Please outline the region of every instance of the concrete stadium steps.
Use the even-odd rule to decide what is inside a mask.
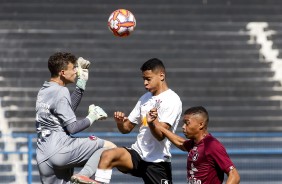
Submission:
[[[245,170],[246,171],[248,170],[257,171],[263,168],[270,171],[270,170],[275,172],[279,171],[282,172],[279,169],[281,165],[281,161],[277,158],[281,157],[278,155],[269,155],[271,156],[265,155],[242,155],[238,154],[240,155],[232,155],[231,158],[236,164],[236,168],[237,166],[240,172],[241,170],[240,174],[243,174]],[[282,175],[279,176],[280,180],[281,180]],[[269,172],[267,175],[270,174]]]
[[[0,47],[3,49],[10,49],[15,50],[24,48],[27,49],[35,49],[39,48],[48,50],[54,48],[58,48],[63,46],[67,46],[67,47],[72,49],[82,47],[90,48],[94,48],[98,46],[104,48],[114,48],[121,47],[119,48],[131,47],[136,46],[136,40],[129,40],[126,42],[122,42],[118,43],[113,40],[106,41],[101,39],[97,41],[91,40],[85,41],[82,39],[73,39],[72,41],[64,40],[51,40],[45,41],[41,38],[40,40],[33,39],[33,40],[28,39],[22,40],[15,39],[11,40],[12,39],[7,39],[4,41],[0,41]],[[138,47],[141,48],[147,47],[149,45],[152,47],[158,47],[162,44],[161,49],[165,49],[165,48],[169,49],[190,48],[196,49],[221,50],[221,49],[226,50],[247,50],[251,51],[256,50],[259,48],[257,45],[248,45],[241,41],[235,41],[231,42],[227,40],[220,41],[222,39],[212,41],[202,40],[193,41],[189,40],[185,41],[179,40],[174,40],[174,41],[166,39],[167,40],[161,40],[157,42],[154,40],[150,40],[152,41],[146,39],[138,43]]]
[[[244,69],[251,68],[249,69],[256,68],[270,68],[272,63],[264,61],[260,61],[256,58],[250,59],[223,58],[221,59],[217,58],[205,59],[195,59],[191,58],[183,59],[185,58],[175,59],[177,58],[172,58],[164,61],[168,70],[175,68],[187,68],[187,70],[191,69],[191,68],[195,69],[206,68],[211,70],[215,69],[224,68],[228,69],[231,68]],[[142,65],[142,61],[139,59],[137,60],[133,58],[119,58],[115,59],[105,58],[89,58],[94,60],[91,61],[91,66],[89,70],[91,75],[93,73],[92,69],[114,68],[118,69],[119,68],[129,68],[137,72]],[[32,69],[35,71],[38,69],[48,71],[48,69],[42,66],[47,66],[47,62],[48,58],[29,58],[28,60],[21,58],[2,58],[1,60],[0,67],[9,70],[13,70],[13,68],[20,69]],[[41,78],[35,79],[31,78],[27,78],[27,80],[42,80]],[[6,80],[10,80],[8,77]],[[94,78],[98,81],[99,79]],[[115,79],[109,78],[113,80]]]
[[[169,50],[169,48],[162,49],[158,48],[148,48],[140,50],[140,48],[132,49],[128,52],[123,52],[128,49],[118,47],[112,50],[109,48],[80,48],[76,49],[66,48],[60,49],[60,51],[64,51],[69,50],[69,51],[76,50],[76,53],[80,53],[78,54],[87,58],[92,52],[92,57],[94,56],[100,58],[108,54],[109,53],[114,51],[114,56],[117,57],[123,56],[124,57],[144,57],[144,55],[148,55],[146,58],[156,57],[167,58],[167,60],[177,57],[182,57],[188,56],[195,59],[199,58],[203,59],[214,58],[243,58],[247,59],[256,58],[259,60],[259,56],[258,51],[252,50],[227,50],[223,52],[215,49],[207,50],[203,53],[201,50],[184,48],[174,49]],[[23,57],[27,58],[31,57],[33,58],[39,55],[46,55],[46,53],[53,53],[59,50],[57,48],[47,49],[43,50],[39,48],[31,50],[26,49],[1,49],[0,56],[4,57],[8,57],[12,56],[17,57]]]
[[[271,99],[263,98],[264,99],[248,97],[248,98],[214,97],[213,99],[204,97],[204,98],[198,97],[200,98],[186,98],[181,99],[190,103],[185,105],[185,106],[189,105],[194,106],[200,104],[204,106],[215,107],[234,107],[234,108],[238,107],[242,107],[242,106],[251,108],[253,107],[257,108],[261,107],[266,108],[274,108],[280,105],[282,99],[276,98]],[[137,97],[130,97],[132,98],[118,96],[106,97],[102,97],[92,96],[91,94],[87,94],[82,100],[82,104],[77,108],[82,109],[88,109],[88,102],[89,104],[93,103],[97,105],[103,105],[107,104],[112,107],[117,109],[121,108],[122,109],[126,108],[126,106],[130,105],[134,106],[138,99]],[[28,97],[24,98],[20,97],[16,97],[12,98],[8,97],[4,97],[1,101],[2,107],[7,108],[12,108],[18,106],[22,106],[31,107],[35,105],[36,101],[35,97],[33,98]],[[108,108],[103,106],[102,106],[104,108]]]
[[[173,4],[172,1],[157,1],[151,2],[149,6],[144,5],[141,1],[136,1],[135,5],[128,1],[106,3],[102,1],[97,1],[93,2],[88,0],[79,2],[73,1],[69,1],[67,5],[63,1],[43,2],[41,4],[41,8],[36,10],[32,9],[34,6],[38,5],[38,2],[32,1],[26,1],[29,3],[22,3],[19,1],[3,1],[4,5],[3,10],[10,11],[17,11],[21,13],[27,13],[31,12],[36,13],[56,13],[60,11],[63,14],[71,10],[75,13],[86,14],[90,12],[99,12],[99,13],[105,9],[113,7],[113,8],[117,7],[120,8],[122,2],[124,8],[134,8],[135,12],[139,8],[146,7],[145,9],[143,8],[142,11],[146,11],[152,13],[151,9],[157,10],[162,9],[167,12],[169,8],[177,8],[177,10],[182,10],[183,13],[187,13],[187,9],[197,11],[201,11],[200,7],[201,8],[210,11],[206,14],[232,14],[248,13],[251,9],[256,12],[263,11],[260,13],[270,13],[275,14],[280,8],[276,5],[280,3],[274,0],[270,1],[246,1],[248,2],[237,1],[226,1],[228,0],[220,1],[212,1],[214,2],[206,1],[193,1],[191,2],[179,1],[178,4]],[[53,9],[51,5],[57,5]],[[63,7],[63,6],[68,8],[64,9],[59,9]],[[220,9],[216,11],[214,9],[218,8],[219,6]],[[177,13],[180,11],[172,11],[171,12]],[[256,6],[254,6],[253,2],[255,2]],[[275,8],[271,12],[271,8]],[[224,7],[225,9],[221,8]]]
[[[282,57],[282,26],[278,23],[270,23],[269,26],[269,30],[271,30],[275,32],[273,35],[269,36],[268,40],[269,39],[274,42],[273,43],[272,47],[273,49],[277,49],[279,52],[278,56],[280,60]]]
[[[215,31],[219,30],[222,32],[230,33],[244,31],[247,22],[235,22],[231,24],[228,24],[224,21],[211,22],[207,21],[206,22],[186,21],[184,17],[178,14],[179,16],[173,16],[168,19],[164,18],[163,14],[167,14],[164,11],[162,15],[156,15],[148,13],[145,17],[136,17],[136,32],[137,30],[137,26],[140,28],[139,31],[148,31],[148,32],[157,30],[162,31],[166,26],[167,30],[173,31],[175,26],[177,31],[196,31],[194,30],[203,31]],[[83,31],[81,32],[94,30],[98,27],[103,29],[100,30],[106,30],[109,32],[107,24],[108,17],[98,17],[101,20],[92,19],[88,21],[86,20],[82,21],[80,16],[80,20],[64,21],[59,19],[55,20],[44,20],[44,24],[42,24],[42,20],[35,20],[31,21],[27,20],[19,20],[17,25],[15,25],[15,21],[7,21],[5,20],[1,21],[0,27],[5,28],[2,32],[8,29],[14,30],[19,29],[18,31],[31,30],[36,31],[36,30],[40,31],[47,32],[51,30],[56,30],[58,31],[72,29],[77,29],[76,32]],[[178,21],[173,21],[172,17],[175,19],[179,18],[183,21],[180,25]],[[148,21],[148,19],[153,16],[152,21],[155,21],[155,25]],[[105,15],[105,11],[101,13]],[[143,15],[147,12],[142,12]],[[101,21],[102,18],[105,21]],[[108,16],[111,14],[106,14]],[[95,14],[92,15],[95,16]]]
[[[230,6],[231,5],[252,5],[256,4],[261,5],[270,6],[274,3],[279,4],[282,2],[275,0],[216,0],[198,1],[194,1],[178,0],[180,4],[181,3],[185,3],[188,5],[193,5],[212,4],[225,4]],[[121,3],[126,4],[131,4],[132,1],[130,0],[121,0],[120,2],[116,2],[114,1],[108,4],[113,5],[120,5]],[[4,3],[18,3],[22,1],[16,0],[0,0]],[[161,2],[166,3],[170,3],[175,1],[167,0],[155,0],[154,2],[159,3]],[[93,3],[93,1],[91,0],[81,0],[81,3],[87,3],[85,4]],[[50,1],[50,3],[62,3],[66,1],[64,0],[58,0],[54,1]],[[38,3],[38,1],[36,0],[27,0],[26,2],[30,3],[28,4],[34,3]],[[102,4],[105,2],[102,0],[96,0],[94,1],[98,4]],[[137,0],[136,3],[144,5],[144,1],[140,0]],[[77,3],[77,1],[75,0],[68,0],[68,2],[73,3]],[[147,4],[150,5],[149,1]]]
[[[1,172],[11,172],[12,170],[12,166],[9,164],[2,164],[1,162],[0,167]]]
[[[2,174],[1,172],[0,177],[0,183],[7,184],[7,183],[11,183],[15,182],[16,178],[13,173],[9,174],[5,173]]]
[[[5,142],[2,142],[1,140],[0,145],[0,151],[3,151],[5,148]]]
[[[18,167],[24,167],[19,171],[23,171],[23,173],[21,173],[15,174],[16,167],[13,163],[8,162],[2,163],[0,165],[1,174],[0,172],[0,183],[3,184],[17,183],[20,182],[16,180],[16,175],[21,175],[22,177],[27,179],[25,181],[21,181],[21,183],[27,183],[28,180],[26,172],[27,171],[27,167],[26,165],[20,166]],[[33,173],[32,183],[41,183],[40,180],[38,173],[37,165],[35,164],[33,164],[32,167],[34,172]]]
[[[218,140],[222,142],[224,144],[225,148],[231,152],[235,150],[241,149],[244,153],[244,151],[251,151],[256,149],[259,150],[266,150],[268,149],[272,151],[275,150],[279,150],[282,145],[282,138],[280,137],[272,137],[264,136],[262,135],[253,139],[249,137],[244,137],[244,135],[240,136],[218,136],[215,131],[215,133],[212,132],[211,135],[215,134]],[[238,153],[236,153],[240,155],[238,156],[244,157]],[[263,158],[263,155],[259,157]],[[277,165],[273,167],[275,168],[278,164],[277,162]],[[244,141],[244,140],[248,140],[249,141]],[[274,160],[275,159],[273,158],[272,162]],[[234,152],[232,153],[236,155]]]
[[[0,182],[1,184],[14,183],[16,181],[16,177],[13,171],[13,167],[11,163],[7,162],[6,163],[2,161],[1,160],[0,167]]]
[[[217,0],[195,1],[180,0],[176,3],[171,0],[140,1],[125,0],[106,2],[102,0],[67,0],[46,1],[30,0],[0,0],[0,87],[1,106],[5,109],[10,129],[14,132],[21,132],[35,133],[34,125],[35,113],[34,107],[36,95],[43,82],[49,79],[49,73],[47,67],[47,60],[50,54],[56,51],[69,51],[93,61],[90,71],[90,77],[85,95],[77,111],[78,119],[84,118],[91,103],[98,105],[105,109],[109,116],[108,120],[96,122],[84,132],[98,133],[102,131],[118,132],[112,116],[115,110],[123,110],[128,114],[137,101],[139,96],[144,93],[139,68],[144,61],[152,57],[158,57],[164,60],[168,71],[168,80],[170,87],[180,95],[183,101],[183,110],[191,106],[202,105],[206,107],[210,113],[209,131],[249,131],[253,132],[262,131],[282,131],[281,97],[282,91],[280,82],[273,79],[274,73],[271,69],[271,63],[263,60],[259,55],[260,46],[247,44],[250,38],[246,29],[247,22],[266,21],[270,23],[270,28],[278,32],[271,38],[277,40],[275,47],[279,48],[281,21],[282,1],[272,0]],[[232,154],[231,156],[240,173],[242,184],[277,184],[282,182],[280,154],[270,155],[262,155]],[[107,28],[107,18],[112,11],[121,7],[131,10],[137,19],[137,26],[135,31],[130,37],[123,39],[114,37]],[[281,140],[277,138],[269,140],[263,137],[249,140],[243,137],[237,138],[220,138],[228,150],[260,148],[271,151],[281,147]],[[182,184],[186,177],[186,153],[173,155],[173,173],[175,184]],[[113,183],[143,183],[139,179],[114,171]],[[12,171],[12,164],[4,163],[7,171],[0,173],[0,183],[13,183],[16,179]],[[130,144],[135,141],[126,137],[126,141],[123,139],[109,138],[121,146]],[[40,183],[38,172],[35,162],[33,162],[33,183]],[[24,142],[18,142],[15,149],[20,150],[25,149]],[[0,150],[5,148],[5,144],[0,142]],[[181,121],[176,132],[181,132]],[[23,165],[23,172],[27,172],[27,166]],[[70,89],[74,88],[73,84]]]
[[[282,39],[282,33],[278,30],[280,29],[275,28],[277,29],[274,29],[270,28],[275,31],[276,31],[276,33],[270,36],[269,35],[269,39],[273,40],[275,44],[280,44]],[[281,29],[282,31],[282,28]]]
[[[247,44],[247,42],[250,38],[247,32],[239,32],[237,29],[232,32],[225,32],[218,29],[218,31],[201,30],[195,31],[184,31],[172,30],[164,29],[160,31],[158,30],[154,31],[154,30],[145,32],[136,30],[132,35],[126,38],[122,38],[114,37],[108,30],[104,31],[97,29],[93,30],[85,29],[81,29],[47,30],[39,31],[41,30],[18,29],[20,28],[8,29],[2,28],[0,33],[2,34],[3,39],[0,40],[0,43],[7,43],[10,39],[12,44],[14,43],[16,48],[22,43],[28,42],[28,41],[32,43],[36,40],[44,46],[44,44],[53,43],[60,43],[64,44],[69,43],[68,46],[72,44],[83,42],[87,44],[92,43],[97,46],[104,45],[113,47],[122,44],[125,48],[127,44],[134,43],[138,46],[137,41],[141,43],[148,42],[146,43],[155,43],[160,41],[162,43],[169,42],[170,44],[179,43],[179,41],[183,42],[184,44],[196,42],[205,42],[209,44],[216,42],[223,44],[224,43],[228,44],[228,42],[235,45],[241,43],[241,45]],[[250,49],[254,46],[249,45]],[[150,47],[150,44],[146,45]],[[19,42],[15,43],[16,40]]]
[[[250,183],[248,182],[257,183],[267,183],[271,184],[272,183],[277,182],[277,184],[282,180],[281,170],[280,165],[281,167],[281,163],[278,158],[282,156],[280,155],[232,155],[231,158],[235,164],[239,171],[241,179],[241,183]]]
[[[10,130],[15,133],[34,133],[36,132],[35,125],[35,118],[31,117],[26,118],[18,118],[12,117],[14,118],[8,118],[8,125]]]
[[[206,14],[189,14],[189,16],[182,16],[176,15],[172,13],[167,13],[166,16],[160,17],[153,12],[158,13],[153,10],[145,15],[143,15],[141,11],[138,15],[135,10],[130,7],[125,7],[129,10],[133,12],[137,20],[137,26],[139,27],[143,25],[141,21],[145,22],[144,25],[146,25],[146,22],[149,19],[156,21],[164,20],[165,17],[165,21],[169,22],[174,21],[177,19],[185,20],[187,22],[201,21],[210,22],[224,22],[229,21],[243,23],[243,24],[251,21],[253,22],[257,21],[258,22],[278,22],[282,19],[280,15],[268,13],[267,15],[261,12],[252,14],[248,13],[247,11],[252,11],[252,9],[246,9],[247,13],[228,15],[214,14],[210,15]],[[78,21],[82,19],[90,24],[96,24],[95,21],[102,19],[106,22],[111,12],[115,10],[115,8],[110,8],[112,9],[107,10],[104,15],[94,14],[92,12],[88,14],[78,16],[71,14],[73,13],[67,14],[57,14],[59,13],[46,14],[36,13],[38,14],[30,13],[26,13],[28,14],[21,13],[21,16],[17,16],[6,14],[0,13],[0,20],[21,21],[38,21],[43,19],[46,21],[53,21],[66,20]],[[190,13],[188,6],[185,13]],[[106,24],[107,23],[102,23],[104,28],[106,29]],[[194,7],[191,11],[195,11],[193,10],[199,7]],[[219,6],[214,8],[220,8]],[[117,9],[121,7],[116,7]],[[273,7],[268,8],[272,9]]]
[[[211,117],[217,117],[226,118],[226,120],[229,118],[236,117],[240,117],[237,119],[244,117],[251,117],[255,116],[260,117],[265,117],[270,115],[271,113],[271,117],[275,118],[279,117],[278,118],[282,116],[282,114],[281,110],[276,107],[271,108],[269,107],[221,107],[223,106],[216,107],[212,106],[212,107],[205,106],[208,110]],[[23,109],[5,109],[5,114],[6,118],[11,118],[15,117],[19,118],[30,117],[34,116],[34,108],[27,108]],[[76,110],[76,114],[80,117],[86,117],[87,115],[87,109],[89,108],[81,109],[80,108]],[[109,112],[114,112],[119,106],[119,109],[124,109],[128,107],[124,105],[125,106],[116,105],[116,107],[105,107],[103,108]]]
[[[244,117],[240,118],[236,117],[220,118],[215,117],[210,121],[210,125],[209,130],[214,131],[234,131],[241,132],[239,131],[248,132],[268,131],[271,132],[282,131],[281,124],[281,117],[266,116],[262,117],[260,116],[255,118]],[[24,132],[29,133],[35,133],[35,128],[34,118],[8,118],[10,130],[16,133],[20,133]],[[119,132],[115,122],[111,117],[106,120],[100,121],[94,124],[83,132],[93,132],[93,133],[97,132],[106,131],[115,132]],[[180,122],[176,132],[181,132],[182,123]],[[139,128],[135,128],[132,132],[137,132]]]
[[[267,68],[258,68],[255,70],[252,68],[211,68],[183,68],[182,69],[180,65],[179,68],[171,68],[167,69],[168,75],[172,78],[171,81],[176,77],[181,78],[179,77],[186,78],[184,77],[191,78],[204,78],[211,77],[216,80],[222,78],[257,78],[262,77],[269,78],[274,76],[274,72]],[[16,78],[42,77],[43,79],[50,78],[50,73],[47,69],[39,68],[35,69],[35,68],[24,69],[20,68],[16,69],[10,68],[12,69],[1,69],[1,73],[3,77],[8,78]],[[92,77],[100,77],[100,78],[112,76],[125,78],[126,77],[140,77],[140,71],[129,68],[116,68],[114,71],[114,68],[104,68],[106,69],[99,68],[95,68],[90,70]],[[14,74],[16,71],[17,75]]]
[[[281,86],[280,82],[265,78],[261,77],[259,78],[252,78],[248,79],[240,78],[220,79],[204,78],[195,80],[194,78],[181,79],[175,80],[168,79],[169,85],[173,89],[184,84],[187,86],[199,87],[206,86],[215,87],[213,86],[222,87],[237,87],[244,86],[266,88],[279,87]],[[98,88],[104,85],[113,86],[125,86],[129,83],[134,84],[143,83],[142,79],[123,77],[118,79],[105,77],[103,78],[94,78],[91,76],[87,83],[88,87]],[[40,86],[44,83],[44,79],[39,79],[35,78],[31,79],[27,79],[23,81],[20,81],[16,78],[6,78],[0,81],[0,85],[8,87],[23,87],[30,88],[34,86]],[[72,88],[69,88],[71,93],[73,91]],[[31,96],[32,99],[35,96]],[[86,93],[88,93],[86,89]],[[48,78],[45,79],[48,80]],[[95,96],[92,97],[95,98]]]
[[[10,96],[11,97],[21,97],[23,98],[28,97],[28,98],[32,97],[36,97],[39,89],[40,89],[40,87],[36,88],[16,88],[9,87],[5,88],[1,88],[0,91],[0,95],[1,97],[5,97],[5,98]]]
[[[274,97],[281,96],[282,91],[281,87],[274,88],[263,87],[259,87],[255,90],[251,87],[236,87],[234,86],[226,88],[224,87],[211,87],[207,88],[201,87],[196,87],[182,86],[184,87],[179,87],[175,90],[181,97],[200,98],[208,96],[211,98],[218,97],[227,97],[234,98],[255,97],[259,98],[264,97],[268,98],[269,97]],[[137,99],[136,95],[140,95],[146,92],[142,87],[127,89],[121,88],[113,90],[111,87],[103,86],[98,87],[88,87],[87,92],[85,92],[85,96],[87,95],[99,97],[112,96],[126,97],[126,96],[130,98],[134,97]],[[40,88],[25,88],[25,90],[21,90],[21,92],[19,88],[7,88],[2,90],[1,88],[0,93],[2,97],[7,96],[13,95],[15,97],[28,97],[32,96],[35,98],[39,89]]]
[[[266,131],[282,131],[281,122],[281,115],[272,116],[268,115],[265,115],[253,117],[248,117],[246,114],[250,111],[244,110],[246,111],[238,111],[240,117],[236,116],[214,117],[210,120],[210,125],[209,129],[212,131],[235,131],[239,132],[241,131],[245,132],[251,131],[249,132]],[[35,123],[34,118],[23,118],[20,116],[16,118],[8,118],[9,126],[10,130],[16,133],[26,132],[29,133],[35,133]],[[115,132],[119,132],[117,128],[114,120],[106,107],[105,110],[109,114],[109,118],[106,120],[96,122],[95,124],[84,131],[85,132],[99,132],[104,131]],[[221,115],[227,112],[226,111],[220,110],[216,111],[210,110],[212,115],[217,114]],[[182,122],[180,122],[177,131],[181,133]],[[264,110],[256,111],[252,110],[251,114],[262,112]],[[84,109],[83,112],[84,118],[87,112]],[[134,132],[138,131],[138,128],[136,128],[132,131]],[[245,113],[245,115],[241,116],[240,112]],[[119,106],[117,110],[123,110]],[[228,110],[229,114],[234,111]],[[282,113],[276,111],[277,114]],[[127,111],[125,108],[124,110],[126,113]],[[31,111],[25,113],[31,113]],[[236,111],[238,109],[233,109]],[[20,111],[16,113],[21,113]]]

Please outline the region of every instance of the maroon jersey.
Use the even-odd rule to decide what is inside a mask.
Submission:
[[[210,134],[206,135],[197,145],[192,140],[188,140],[184,142],[184,147],[188,150],[187,169],[187,176],[188,184],[222,184],[224,179],[224,173],[229,173],[230,169],[234,167],[234,165],[228,155],[223,145],[214,137]]]

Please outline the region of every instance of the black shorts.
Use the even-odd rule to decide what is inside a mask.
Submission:
[[[141,177],[144,181],[145,184],[172,184],[172,180],[171,163],[169,162],[158,162],[160,163],[147,162],[141,159],[140,155],[133,149],[124,147],[131,155],[133,165],[133,169],[128,171],[127,173],[137,177]]]

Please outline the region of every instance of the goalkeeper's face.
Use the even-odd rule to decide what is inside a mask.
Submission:
[[[63,76],[65,80],[65,84],[72,83],[74,83],[76,81],[77,73],[77,66],[71,63],[69,63],[66,69],[61,71],[61,75]]]

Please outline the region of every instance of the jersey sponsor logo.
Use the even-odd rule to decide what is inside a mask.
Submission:
[[[199,180],[195,178],[189,178],[187,182],[189,184],[202,184],[201,180]]]
[[[193,162],[194,161],[197,161],[198,157],[199,157],[199,153],[197,152],[195,152],[192,157]]]
[[[171,184],[170,180],[162,179],[161,180],[161,184]]]
[[[195,172],[198,172],[198,169],[195,167],[193,163],[191,163],[191,169],[189,170],[189,174],[190,174],[193,179],[195,175]]]
[[[148,125],[147,121],[146,116],[142,116],[142,126],[148,126]]]
[[[93,140],[97,140],[97,137],[93,135],[92,135],[88,137],[90,138],[88,139]]]
[[[40,112],[50,113],[50,104],[43,102],[43,98],[40,96],[38,96],[36,103],[36,109]]]

